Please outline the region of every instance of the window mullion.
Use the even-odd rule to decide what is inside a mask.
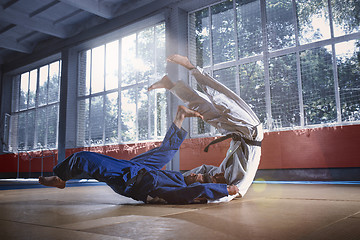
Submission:
[[[118,107],[117,105],[118,111],[118,122],[117,120],[118,126],[118,142],[119,144],[122,142],[121,133],[121,95],[121,78],[122,80],[121,70],[122,60],[121,62],[122,50],[121,52],[122,46],[122,39],[119,40],[118,55]]]
[[[265,85],[265,93],[266,113],[266,118],[268,129],[272,129],[272,122],[271,103],[270,82],[269,77],[270,79],[269,72],[269,60],[268,47],[267,26],[266,4],[267,3],[263,0],[262,0],[261,2],[260,0],[261,13],[261,17],[263,36],[263,57]]]
[[[34,144],[33,149],[37,149],[38,135],[38,123],[37,125],[39,113],[38,107],[39,93],[39,85],[40,71],[38,67],[37,69],[37,77],[36,82],[35,99],[35,107],[34,112],[35,110],[34,117]]]
[[[156,41],[156,28],[154,25],[153,30],[153,40],[154,62],[154,76],[156,77],[158,76],[157,71],[157,60]],[[148,111],[148,139],[151,139],[151,107],[150,100],[151,102],[150,96],[150,92],[148,92],[147,95],[147,99],[148,99],[147,103]],[[154,120],[154,137],[156,136],[157,130],[156,124]],[[157,111],[156,106],[155,104],[154,115],[154,119],[156,119]],[[150,82],[149,78],[148,81],[148,86],[146,87],[149,87],[151,83]],[[156,93],[155,91],[155,95],[156,97]]]
[[[213,36],[212,30],[212,26],[213,22],[212,15],[211,7],[209,5],[208,9],[209,13],[209,33],[210,51],[210,70],[210,75],[213,76],[214,72],[214,67],[213,50],[213,39],[212,34]],[[216,129],[212,126],[210,126],[210,129],[211,135],[214,135],[216,131]],[[196,86],[197,88],[197,83]]]
[[[46,105],[45,112],[46,116],[47,116],[48,116],[49,108],[49,100],[48,102],[49,96],[48,97],[49,92],[50,78],[50,65],[47,65],[48,70],[47,72],[48,74],[46,82],[46,99],[45,101]],[[45,138],[45,145],[47,148],[48,144],[48,118],[46,117],[45,122],[46,127]],[[57,133],[56,136],[58,136]],[[59,67],[60,69],[60,66]]]
[[[341,106],[339,88],[338,73],[337,69],[336,56],[335,44],[333,40],[331,45],[332,47],[332,63],[333,69],[334,85],[334,89],[336,105],[337,113],[337,122],[340,123],[342,122],[341,110]],[[331,1],[329,0],[328,1],[329,20],[331,36],[331,40],[335,39],[334,38],[333,16],[332,14]]]
[[[293,19],[295,31],[296,52],[296,56],[297,76],[297,85],[298,89],[299,107],[300,126],[304,128],[305,122],[304,117],[304,113],[303,94],[302,87],[301,70],[299,46],[300,46],[299,37],[299,28],[297,18],[297,13],[296,0],[292,0],[292,9],[294,18]]]
[[[233,1],[234,20],[234,24],[235,32],[234,30],[235,40],[235,54],[236,58],[235,63],[236,61],[236,64],[239,59],[239,46],[238,33],[237,10],[236,5],[236,1]],[[235,82],[236,90],[237,93],[240,97],[240,81],[239,70],[239,66],[235,65],[236,67],[236,78]],[[239,7],[240,9],[240,6]]]
[[[104,46],[104,60],[103,58],[104,64],[103,63],[104,71],[103,75],[104,74],[103,78],[104,84],[104,91],[102,95],[103,95],[103,112],[104,120],[102,124],[103,124],[103,144],[107,143],[106,142],[106,95],[107,97],[106,91],[107,87],[106,89],[106,43]]]
[[[28,132],[29,128],[28,126],[28,122],[29,116],[28,118],[29,112],[29,104],[30,88],[30,72],[29,70],[28,79],[28,87],[27,91],[28,89],[27,97],[26,110],[28,110],[24,112],[26,112],[25,119],[26,124],[25,135],[25,149],[28,150],[29,150],[28,141],[29,134]]]
[[[135,107],[136,105],[135,114],[135,135],[136,133],[135,141],[138,141],[139,137],[138,117],[138,95],[139,87],[138,83],[139,79],[139,71],[136,71],[135,77],[136,85],[134,89],[135,89]],[[135,48],[136,53],[135,54],[136,58],[138,58],[138,47],[139,49],[138,34],[140,33],[136,33]]]

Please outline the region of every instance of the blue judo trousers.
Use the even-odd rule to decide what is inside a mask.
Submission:
[[[188,185],[185,183],[183,175],[179,172],[175,171],[161,170],[173,157],[186,137],[187,133],[184,129],[180,129],[173,123],[169,129],[160,147],[158,147],[139,155],[130,160],[123,160],[92,152],[88,152],[84,151],[73,154],[53,168],[56,175],[64,181],[74,178],[84,172],[100,182],[104,182],[109,186],[117,193],[127,197],[146,202],[148,196],[164,199],[167,203],[176,204],[183,204],[192,203],[197,198],[204,198],[214,200],[228,195],[227,184],[205,183],[195,183]]]

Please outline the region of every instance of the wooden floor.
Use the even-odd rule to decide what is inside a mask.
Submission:
[[[345,240],[349,239],[360,240],[360,185],[305,185],[283,184],[254,184],[244,199],[236,199],[228,203],[212,204],[180,205],[147,205],[139,203],[115,194],[111,189],[103,185],[98,186],[68,187],[63,190],[48,188],[42,188],[11,190],[0,190],[0,239],[63,239],[67,240],[90,239],[235,239],[253,240],[262,239],[270,240],[290,239]]]

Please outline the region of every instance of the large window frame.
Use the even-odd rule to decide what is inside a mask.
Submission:
[[[89,48],[79,50],[79,61],[77,103],[77,128],[76,147],[82,147],[112,145],[160,140],[165,134],[167,126],[167,103],[165,90],[158,89],[147,93],[148,86],[165,74],[165,22],[162,21],[145,26],[139,27],[135,30],[129,31],[107,40],[100,45],[95,44]],[[95,80],[94,62],[97,57],[96,51],[103,61],[99,61],[102,66],[96,71],[101,73],[100,81]],[[112,75],[108,71],[109,61],[108,55],[113,55],[117,62],[111,67]],[[150,33],[151,43],[146,42],[141,36]],[[133,94],[135,99],[125,98]],[[107,51],[110,47],[113,51]],[[153,53],[149,58],[149,52]],[[139,69],[133,68],[137,65]],[[112,98],[112,103],[108,102]],[[113,80],[108,81],[109,77]],[[111,111],[112,115],[107,113]]]
[[[273,2],[262,0],[244,2],[257,4],[259,14],[258,19],[252,19],[252,24],[258,24],[259,36],[252,36],[253,42],[259,41],[261,49],[254,49],[253,53],[244,54],[238,51],[240,42],[238,25],[234,26],[227,26],[228,22],[224,16],[221,28],[233,30],[222,32],[227,36],[232,34],[234,38],[227,37],[229,44],[234,46],[233,58],[228,58],[227,46],[223,46],[220,55],[223,60],[215,59],[213,47],[218,38],[214,35],[214,15],[220,14],[212,11],[217,6],[224,4],[222,15],[227,12],[229,19],[233,19],[234,23],[239,24],[240,1],[227,1],[212,4],[188,13],[188,39],[190,60],[203,68],[207,72],[214,77],[223,76],[218,79],[243,98],[257,113],[267,131],[279,131],[295,129],[354,124],[360,124],[360,114],[357,110],[357,117],[352,116],[346,117],[342,114],[341,91],[339,84],[339,79],[337,62],[341,57],[336,52],[338,44],[354,41],[360,39],[359,27],[353,32],[346,34],[339,34],[333,19],[332,8],[337,1],[333,0],[317,1],[327,5],[323,10],[328,13],[329,29],[329,37],[312,41],[307,41],[305,32],[302,37],[299,29],[297,15],[297,4],[304,1],[291,0],[280,2],[290,4],[289,13],[282,12],[281,14],[289,14],[289,18],[294,34],[289,41],[289,45],[278,49],[270,47],[273,39],[271,35],[273,31],[267,23],[269,17],[274,17],[267,12],[267,4]],[[330,87],[333,95],[333,106],[334,118],[325,122],[312,122],[307,117],[307,110],[304,83],[307,74],[304,70],[304,63],[303,59],[306,53],[311,54],[311,52],[327,47],[330,49],[331,57],[329,64],[333,71],[329,76],[333,81]],[[274,83],[272,77],[272,66],[276,60],[289,55],[293,56],[294,70],[291,74],[293,83],[297,89],[293,94],[298,102],[294,116],[295,121],[284,127],[281,120],[275,117],[279,108],[274,108],[275,101],[273,94]],[[253,102],[247,98],[247,94],[242,94],[241,73],[248,64],[256,65],[256,69],[262,69],[256,81],[260,80],[258,86],[262,88],[261,93],[251,92],[261,95],[263,99],[254,99],[258,102]],[[192,120],[191,131],[191,136],[207,136],[216,134],[216,130],[200,120]],[[202,38],[202,48],[200,53],[203,57],[198,57],[197,37]],[[200,31],[196,25],[196,19],[202,20],[201,24],[207,25]],[[196,88],[196,82],[189,75],[191,84]],[[235,73],[229,77],[228,68]],[[228,78],[235,81],[230,84],[227,82]],[[254,29],[253,34],[258,33]],[[250,45],[253,43],[245,43]]]
[[[9,134],[9,145],[7,150],[11,152],[27,151],[46,150],[57,149],[58,143],[58,133],[60,94],[61,72],[62,60],[56,57],[55,59],[43,60],[44,64],[40,64],[36,67],[29,66],[27,70],[13,75],[12,80],[12,95]]]

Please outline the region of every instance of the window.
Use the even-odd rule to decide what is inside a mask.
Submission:
[[[13,78],[12,95],[12,106],[9,151],[45,149],[52,149],[57,147],[58,123],[59,99],[59,95],[61,72],[61,60],[51,63],[18,75]]]
[[[166,96],[164,90],[147,91],[148,86],[159,80],[165,73],[165,24],[161,23],[97,47],[83,51],[79,55],[78,99],[77,136],[77,146],[87,146],[135,142],[145,140],[156,140],[165,135],[166,129]]]
[[[253,109],[268,130],[279,130],[314,126],[352,123],[360,120],[360,63],[360,31],[359,8],[357,1],[319,0],[312,1],[300,0],[226,0],[189,13],[189,55],[191,60],[242,97]],[[216,131],[200,120],[196,119],[193,124],[192,134],[199,135]]]

